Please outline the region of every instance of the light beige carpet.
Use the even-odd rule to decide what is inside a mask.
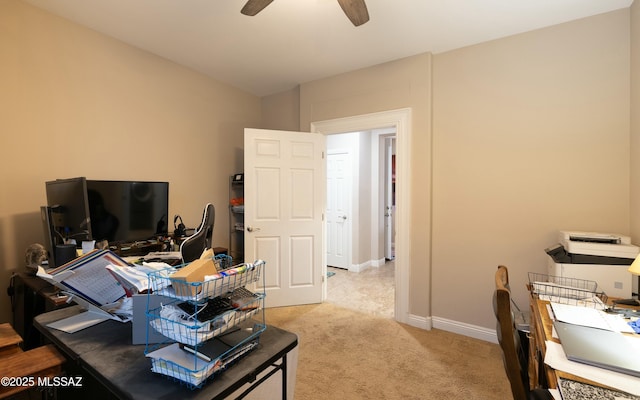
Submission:
[[[498,345],[435,329],[427,331],[398,323],[392,320],[358,312],[328,303],[314,305],[266,309],[267,323],[295,333],[299,339],[299,356],[295,394],[295,400],[328,399],[374,399],[378,400],[407,399],[423,400],[428,399],[504,400],[512,398],[502,362],[500,349]]]
[[[395,262],[388,262],[381,266],[368,268],[360,272],[352,272],[342,269],[329,267],[328,271],[335,274],[327,280],[327,295],[326,302],[334,304],[365,313],[393,319],[395,303]]]

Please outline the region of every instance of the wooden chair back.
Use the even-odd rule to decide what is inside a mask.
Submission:
[[[506,267],[501,265],[498,268],[495,274],[495,285],[496,287],[493,299],[493,307],[497,322],[496,330],[500,347],[502,348],[505,370],[509,380],[514,400],[527,400],[529,390],[528,383],[527,356],[521,344],[519,335],[514,322],[513,314],[511,308],[511,295],[509,285],[508,271]]]

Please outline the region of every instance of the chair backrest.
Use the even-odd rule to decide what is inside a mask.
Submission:
[[[200,225],[197,230],[205,230],[204,234],[205,236],[205,249],[208,249],[212,247],[212,239],[213,231],[215,220],[215,210],[214,206],[209,202],[205,207],[203,211],[203,218]]]
[[[196,260],[202,255],[203,251],[211,247],[212,236],[215,219],[215,208],[210,202],[204,208],[202,220],[200,224],[197,228],[194,234],[183,240],[180,245],[180,251],[183,263],[187,263]]]
[[[528,357],[523,348],[520,341],[520,337],[517,331],[511,309],[511,297],[509,285],[508,271],[505,266],[499,266],[495,276],[495,284],[496,288],[493,299],[493,307],[497,320],[497,325],[496,330],[499,342],[502,349],[504,365],[510,384],[514,400],[527,400],[529,389],[528,372]]]

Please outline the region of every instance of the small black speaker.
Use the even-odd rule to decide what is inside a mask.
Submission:
[[[56,245],[55,256],[55,261],[56,267],[61,266],[72,260],[76,258],[76,244],[62,244]]]

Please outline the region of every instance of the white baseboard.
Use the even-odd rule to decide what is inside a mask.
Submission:
[[[439,329],[486,341],[493,343],[498,343],[496,331],[488,328],[473,325],[461,322],[438,317],[432,317],[433,324],[433,328]]]
[[[386,259],[384,258],[380,258],[382,259],[374,260],[371,263],[371,265],[374,267],[380,267],[385,265],[386,263]]]
[[[434,329],[440,329],[444,331],[455,333],[459,335],[467,336],[476,339],[484,340],[485,342],[498,343],[498,337],[495,330],[448,319],[437,317],[422,317],[418,315],[410,314],[407,317],[406,321],[400,321],[417,328],[428,330]]]
[[[354,264],[352,265],[347,269],[351,272],[361,272],[371,267],[371,262],[370,260],[360,264]]]
[[[432,320],[430,317],[426,317],[418,316],[413,314],[409,314],[406,323],[411,326],[427,330],[431,330],[432,328]]]
[[[362,264],[354,264],[350,266],[349,265],[348,271],[358,273],[363,271],[369,267],[366,263]]]
[[[382,258],[383,259],[373,260],[369,260],[365,262],[358,264],[354,264],[352,265],[347,269],[351,272],[361,272],[369,268],[374,267],[380,267],[385,265],[386,261],[386,259]]]
[[[438,317],[426,317],[410,314],[407,317],[406,321],[400,321],[417,328],[428,330],[430,330],[434,328],[462,335],[493,343],[498,343],[496,331],[494,330],[465,323]]]

